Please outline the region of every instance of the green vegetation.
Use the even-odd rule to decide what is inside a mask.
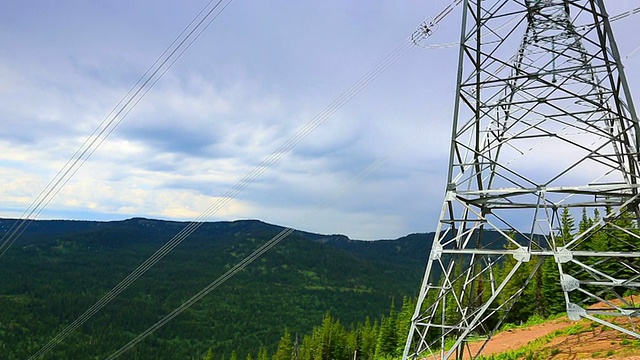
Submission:
[[[123,355],[122,359],[310,360],[389,359],[401,356],[415,303],[412,297],[418,289],[433,234],[416,234],[392,241],[352,241],[341,235],[320,235],[296,231],[288,238],[178,317]],[[126,221],[103,223],[96,222],[36,221],[1,260],[0,313],[0,346],[2,359],[24,359],[35,353],[185,226],[181,223],[132,218]],[[206,223],[160,262],[89,321],[52,350],[46,358],[103,358],[111,354],[221,275],[283,229],[257,221]],[[503,304],[512,301],[512,295],[528,282],[527,286],[504,321],[503,329],[536,324],[565,312],[564,299],[558,283],[558,267],[549,257],[532,276],[536,261],[525,262],[495,303]],[[627,251],[633,245],[629,235],[615,230],[584,237],[582,249]],[[559,334],[553,334],[521,349],[485,359],[541,359],[555,354],[537,354],[541,344]],[[561,230],[555,241],[565,243],[576,230],[568,210],[561,215]],[[504,278],[515,260],[509,257],[498,265],[495,275],[497,283]],[[630,270],[624,263],[606,263],[608,273],[624,274]],[[587,229],[600,218],[597,212],[592,219],[584,213],[577,229]],[[564,331],[577,333],[596,329],[597,323],[586,327],[571,327]],[[0,220],[0,234],[9,230],[12,220]],[[402,305],[392,302],[403,298]],[[481,339],[487,334],[475,334]]]
[[[415,235],[392,241],[352,241],[343,236],[296,232],[185,312],[123,355],[121,359],[201,359],[211,348],[211,357],[231,359],[232,350],[236,350],[236,358],[244,360],[249,353],[256,359],[265,360],[265,353],[274,354],[284,328],[288,329],[295,344],[295,337],[312,331],[327,312],[349,324],[368,318],[378,319],[387,311],[392,300],[417,292],[429,243],[427,235]],[[0,261],[0,359],[25,359],[40,349],[184,227],[184,223],[134,219],[120,222],[35,221]],[[205,224],[119,296],[51,351],[46,359],[70,359],[105,358],[199,291],[280,231],[280,227],[256,221],[239,221]],[[11,225],[11,220],[0,220],[0,231],[6,231]]]
[[[564,296],[560,283],[558,265],[552,256],[544,259],[534,259],[522,265],[500,295],[495,303],[500,304],[508,303],[511,297],[529,281],[527,286],[512,307],[519,310],[509,312],[503,322],[510,324],[521,324],[536,319],[545,319],[555,315],[565,313],[566,307]],[[584,233],[574,250],[595,251],[621,251],[626,252],[637,251],[638,245],[637,239],[628,232],[620,230],[634,228],[630,223],[630,217],[626,215],[615,221],[613,225],[608,225],[601,231],[589,233],[589,229],[600,220],[600,214],[596,209],[590,218],[585,209],[577,227],[567,207],[560,214],[560,229],[554,240],[558,246],[563,246],[571,241],[577,232]],[[604,261],[594,258],[582,258],[583,263],[589,265],[598,262],[598,269],[621,279],[633,277],[631,269],[637,269],[638,265],[632,260],[616,260]],[[513,267],[516,260],[508,257],[500,265],[498,270],[497,283],[502,282],[506,275]],[[570,274],[578,272],[584,276],[584,272],[574,264],[569,262],[562,265],[564,272]],[[582,303],[582,294],[576,291],[569,294],[571,300],[575,303]],[[585,290],[598,294],[603,289],[591,287],[586,285]],[[533,274],[538,264],[536,260],[542,261],[540,269]],[[614,298],[612,292],[601,295],[607,298]]]
[[[341,322],[327,313],[322,319],[321,325],[314,327],[308,334],[301,337],[297,335],[293,336],[289,330],[285,329],[274,354],[270,357],[268,350],[263,347],[247,355],[247,359],[272,360],[351,360],[355,357],[364,360],[399,358],[402,353],[408,332],[408,326],[416,301],[405,297],[399,313],[393,304],[388,314],[380,319],[372,321],[368,318],[364,321],[348,327],[343,326]],[[211,359],[224,360],[225,356],[216,357],[214,352],[211,348],[202,359]]]
[[[409,301],[405,298],[400,312],[396,316],[396,309],[392,306],[390,313],[378,322],[368,320],[364,323],[358,323],[347,328],[343,327],[338,320],[326,315],[321,325],[314,328],[313,332],[292,343],[288,331],[281,339],[279,351],[272,359],[277,360],[356,359],[364,359],[368,360],[397,358],[401,355],[408,330],[410,313],[407,308],[412,308],[415,300]],[[549,257],[541,263],[530,261],[521,265],[522,271],[517,272],[496,302],[501,305],[512,301],[512,296],[528,283],[514,305],[515,311],[508,313],[501,330],[506,330],[535,325],[557,318],[565,314],[565,300],[558,280],[559,276],[558,268],[553,258]],[[544,345],[559,336],[579,334],[596,329],[600,324],[593,322],[587,326],[577,324],[531,342],[523,348],[489,356],[483,357],[484,360],[528,359],[547,359],[560,353],[560,349],[543,349]],[[617,246],[612,243],[619,242],[629,245],[634,241],[627,233],[608,231],[584,236],[579,249],[601,250]],[[570,242],[577,229],[567,208],[560,215],[560,231],[554,240],[560,245]],[[496,267],[496,283],[500,283],[515,264],[516,260],[508,256]],[[577,230],[584,231],[600,218],[596,211],[591,219],[584,213]],[[623,263],[615,262],[606,265],[611,273],[620,273],[625,271]],[[455,342],[453,338],[445,340],[445,347],[450,347]],[[475,334],[478,340],[486,340],[486,334]],[[454,322],[456,313],[452,311],[447,314]],[[571,270],[571,264],[565,264],[567,270]],[[615,236],[616,241],[611,241],[611,236]],[[472,337],[466,341],[473,341]],[[630,345],[628,339],[625,344]]]

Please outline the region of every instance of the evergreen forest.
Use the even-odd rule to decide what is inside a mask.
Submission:
[[[389,359],[401,357],[433,234],[413,234],[396,240],[358,241],[339,235],[326,235],[295,231],[290,236],[180,315],[122,355],[123,359],[307,360]],[[34,221],[1,260],[0,313],[0,359],[25,359],[32,355],[81,315],[122,279],[184,227],[186,223],[136,218],[115,222],[67,221]],[[282,227],[254,220],[204,223],[188,238],[87,322],[54,347],[44,359],[104,359],[170,312],[281,231]],[[520,324],[533,319],[542,319],[566,312],[555,259],[548,257],[535,273],[536,261],[525,262],[496,302],[507,303],[511,295],[528,283],[505,319],[503,324]],[[630,251],[638,247],[632,235],[613,231],[590,237],[580,245],[584,249],[595,250]],[[601,215],[596,211],[590,216],[585,210],[577,223],[566,209],[561,214],[558,239],[563,242],[599,221]],[[507,256],[498,266],[496,281],[500,282],[516,260]],[[613,263],[612,274],[637,269],[637,264]],[[14,220],[0,220],[0,229],[4,233],[13,226]]]
[[[395,240],[355,241],[340,235],[324,235],[295,231],[291,235],[174,319],[120,357],[124,359],[201,359],[208,351],[229,358],[234,350],[240,355],[257,354],[260,348],[274,355],[284,328],[292,334],[310,333],[327,313],[349,324],[368,318],[377,319],[388,310],[392,300],[417,293],[432,235],[416,234]],[[70,221],[32,221],[24,233],[0,260],[0,359],[27,359],[48,343],[188,224],[186,223],[135,218],[116,222]],[[281,231],[282,227],[254,220],[204,223],[195,232],[81,326],[48,352],[44,359],[104,359],[205,287]],[[7,233],[15,220],[0,220],[1,233]]]
[[[361,321],[347,326],[337,318],[328,312],[310,332],[300,335],[285,328],[275,352],[269,353],[268,348],[261,348],[257,352],[244,354],[240,351],[234,351],[227,357],[210,349],[204,356],[204,360],[237,360],[241,353],[248,360],[340,360],[361,359],[365,360],[388,359],[398,359],[402,356],[409,330],[410,321],[416,306],[416,298],[404,297],[400,305],[392,301],[390,309],[384,316],[372,319],[368,317]],[[509,302],[512,295],[524,287],[523,291],[503,322],[503,328],[528,322],[533,323],[567,312],[562,290],[558,279],[560,274],[552,256],[544,259],[538,271],[533,272],[537,264],[535,260],[523,264],[524,268],[509,283],[496,303],[503,304]],[[605,251],[632,251],[638,247],[635,237],[622,231],[600,232],[597,236],[587,236],[580,248],[584,250]],[[595,223],[599,221],[601,216],[597,210],[590,217],[584,209],[578,225],[566,207],[561,213],[558,239],[559,243],[566,243],[578,232],[585,232]],[[631,269],[639,267],[635,258],[608,265],[617,268],[608,270],[618,275],[633,278]],[[508,256],[498,267],[496,283],[500,283],[513,266],[514,259]],[[617,224],[622,227],[626,228],[628,224]]]

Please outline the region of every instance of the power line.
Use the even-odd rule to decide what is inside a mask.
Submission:
[[[40,358],[99,311],[165,256],[202,225],[202,223],[222,208],[284,156],[295,146],[348,102],[403,55],[413,47],[408,40],[396,49],[339,96],[310,121],[302,127],[259,164],[240,180],[230,189],[209,206],[197,219],[190,223],[176,235],[166,243],[144,262],[84,313],[68,326],[39,351],[30,357],[30,360]]]
[[[640,7],[618,14],[609,18],[610,22],[616,21],[634,14],[640,13]]]
[[[285,228],[279,233],[231,268],[196,294],[176,308],[153,325],[141,333],[128,343],[106,358],[106,360],[111,360],[118,357],[130,349],[138,343],[169,322],[218,287],[279,243],[295,231],[293,228]],[[382,166],[387,161],[388,156],[373,162],[366,168],[359,173],[350,183],[343,187],[295,223],[301,223],[311,218],[320,210],[332,202],[339,198],[357,183]]]
[[[182,304],[130,341],[125,345],[109,356],[106,360],[111,360],[116,358],[123,354],[144,339],[169,322],[221,285],[258,258],[282,241],[294,231],[294,227],[302,227],[304,222],[311,218],[315,217],[318,212],[338,199],[356,184],[384,165],[393,154],[389,152],[386,156],[379,158],[372,162],[352,179],[348,184],[344,186],[322,202],[304,216],[293,223],[297,226],[285,228],[278,234],[261,246],[248,256]],[[432,119],[438,119],[451,111],[453,104],[449,104],[446,108],[437,115],[430,118]],[[421,128],[416,130],[419,132],[429,127],[430,122],[426,122]]]
[[[342,94],[313,119],[302,128],[291,138],[267,158],[251,172],[244,177],[218,201],[211,205],[199,218],[205,219],[215,213],[263,173],[316,128],[362,90],[382,72],[391,65],[409,49],[401,46],[381,62],[381,66],[375,68],[364,76],[350,88]],[[82,320],[83,323],[133,282],[200,226],[200,222],[190,224],[132,273],[133,277],[128,277],[124,280],[131,279],[130,283],[123,281],[97,303],[100,306],[93,311],[88,311],[82,316],[87,315],[86,319]],[[130,112],[133,107],[129,107],[124,116]],[[142,96],[135,101],[134,106],[142,98]],[[89,155],[98,147],[94,147]],[[108,135],[115,127],[109,130]],[[167,67],[160,76],[166,72]],[[158,77],[151,86],[157,82]],[[86,161],[87,157],[81,161]],[[72,174],[77,171],[77,167]],[[75,330],[76,327],[69,331]]]
[[[207,208],[197,219],[190,223],[176,235],[166,243],[144,262],[84,313],[57,335],[46,345],[29,359],[35,359],[40,358],[93,316],[165,256],[202,225],[202,223],[222,208],[284,156],[307,136],[328,119],[405,54],[413,48],[411,36],[381,60],[370,70],[361,77],[343,92],[312,119],[303,126],[246,175],[242,178],[230,189]]]
[[[160,328],[218,287],[283,240],[295,230],[291,228],[285,228],[278,234],[261,246],[248,256],[171,312],[105,359],[111,360],[120,356]],[[396,61],[413,47],[408,41],[398,47],[381,61],[350,88],[342,94],[320,113],[330,116],[343,106],[342,102],[347,102]],[[305,221],[327,205],[338,198],[354,185],[366,177],[384,164],[390,156],[390,154],[383,158],[377,159],[355,177],[352,181],[297,222]],[[318,115],[297,132],[304,133],[304,137],[327,119],[320,120]],[[420,36],[428,37],[432,35],[433,31],[427,31],[423,22],[408,40],[416,42],[416,34],[420,32]],[[452,11],[451,5],[436,17],[437,23],[430,19],[431,24],[436,24]],[[278,149],[286,147],[292,142],[291,148],[300,141],[290,139]],[[455,0],[454,6],[458,4],[461,0]],[[339,107],[333,110],[334,104]],[[381,69],[378,73],[377,67]]]
[[[0,257],[2,257],[10,247],[28,227],[31,219],[37,217],[96,150],[163,76],[184,53],[200,36],[226,9],[233,0],[211,0],[203,8],[130,89],[112,109],[99,125],[84,141],[58,172],[25,210],[20,217],[0,239]]]
[[[294,227],[301,228],[308,219],[316,217],[318,212],[337,200],[359,182],[384,165],[393,154],[392,152],[371,162],[368,166],[359,173],[346,185],[341,188],[315,207],[304,216],[294,222],[294,226],[285,228],[280,232],[248,256],[186,301],[155,323],[108,357],[105,360],[111,360],[120,356],[160,328],[165,325],[200,300],[214,290],[279,243],[295,231]],[[419,132],[424,131],[434,119],[438,119],[451,112],[453,104],[451,103],[436,115],[431,117],[431,121],[426,123],[420,128],[415,131]]]
[[[430,49],[443,49],[455,47],[459,46],[461,44],[458,42],[454,42],[435,44],[422,44],[418,41],[415,41],[416,45],[423,48]],[[634,9],[623,12],[614,16],[609,17],[609,23],[614,22],[636,14],[640,13],[640,7]],[[458,5],[461,1],[457,0],[453,4]],[[512,20],[501,26],[506,26],[510,22],[515,19],[510,19]],[[634,54],[637,50],[630,55],[628,55],[626,59]],[[428,20],[425,24],[429,24]],[[433,24],[437,26],[437,23]]]

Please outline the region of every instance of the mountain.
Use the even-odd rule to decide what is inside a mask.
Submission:
[[[209,347],[217,354],[229,356],[231,349],[255,353],[263,346],[273,351],[285,327],[293,334],[304,334],[321,321],[327,311],[347,325],[368,318],[375,319],[388,312],[393,300],[399,305],[403,296],[416,296],[434,234],[413,234],[396,240],[356,241],[341,235],[326,235],[295,231],[291,235],[189,309],[122,356],[126,359],[158,359],[199,358]],[[134,218],[129,220],[109,222],[79,221],[33,221],[12,247],[0,260],[0,359],[25,359],[37,351],[96,302],[189,223]],[[255,220],[202,223],[195,232],[81,327],[50,351],[46,358],[105,358],[198,292],[282,230],[282,227]],[[7,233],[16,220],[0,219],[0,234]]]

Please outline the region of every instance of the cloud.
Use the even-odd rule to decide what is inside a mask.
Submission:
[[[218,199],[397,46],[404,42],[424,18],[438,13],[443,5],[413,1],[397,2],[332,1],[326,2],[235,2],[174,65],[85,164],[43,213],[43,217],[90,219],[119,219],[131,215],[192,220]],[[401,236],[411,232],[434,230],[442,201],[448,162],[457,60],[457,49],[424,49],[415,47],[223,208],[213,219],[253,218],[328,233],[342,233],[364,239]],[[6,201],[0,204],[0,216],[18,216],[142,74],[199,10],[195,3],[157,5],[151,2],[78,3],[62,1],[54,5],[25,9],[23,2],[9,1],[0,5],[0,43],[5,51],[0,54],[0,110],[0,195]],[[636,48],[633,37],[635,23],[627,18],[614,23],[622,56]],[[430,40],[435,43],[456,41],[459,36],[459,13],[453,12]],[[386,164],[342,193],[360,172],[378,159],[388,157]],[[639,76],[638,55],[627,60],[628,77],[633,88]],[[614,2],[611,14],[632,8],[632,2]]]

